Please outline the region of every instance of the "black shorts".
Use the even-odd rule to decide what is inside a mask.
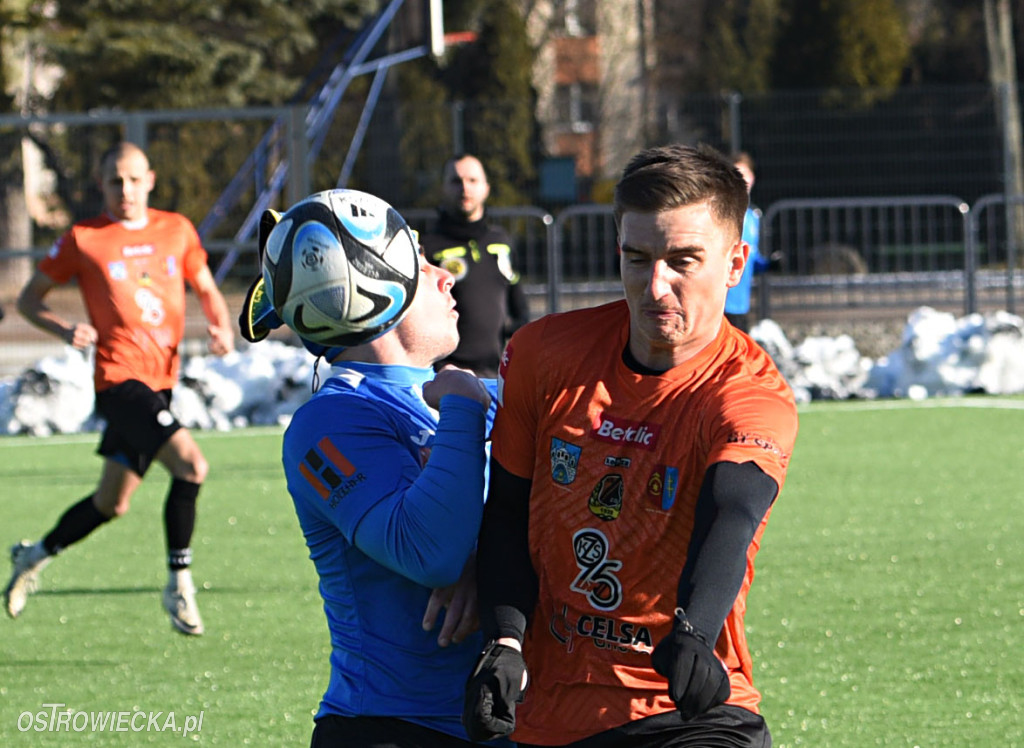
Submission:
[[[97,453],[124,465],[143,477],[158,451],[176,431],[183,427],[170,412],[171,390],[155,391],[138,380],[129,380],[96,393],[96,411],[107,421]]]
[[[316,721],[310,748],[470,748],[473,744],[456,737],[393,717],[346,717],[329,713]]]
[[[771,748],[772,743],[770,733],[763,718],[746,709],[722,704],[688,721],[684,721],[677,711],[666,712],[629,723],[563,746],[563,748]],[[537,748],[525,743],[519,743],[519,748]]]

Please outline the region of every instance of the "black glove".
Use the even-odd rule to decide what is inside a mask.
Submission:
[[[683,719],[688,720],[727,700],[731,692],[728,673],[710,646],[689,622],[682,608],[677,608],[672,631],[655,648],[651,657],[654,670],[668,679],[668,691]]]
[[[478,660],[476,666],[467,683],[462,721],[471,741],[486,741],[511,734],[515,727],[515,704],[522,702],[527,680],[525,662],[520,651],[512,647],[492,642],[487,645]]]

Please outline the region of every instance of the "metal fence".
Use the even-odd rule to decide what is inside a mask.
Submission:
[[[773,258],[772,270],[755,278],[758,316],[812,319],[824,316],[840,319],[867,315],[900,318],[916,307],[925,305],[962,314],[999,309],[1015,312],[1022,279],[1013,232],[1007,233],[1011,209],[1024,208],[1024,196],[987,195],[970,207],[963,199],[950,196],[785,200],[768,207],[762,218],[761,252]],[[554,216],[536,207],[494,209],[489,215],[516,237],[516,262],[536,310],[552,312],[621,297],[614,219],[611,205],[582,205],[565,208]],[[405,211],[413,227],[428,231],[435,212],[413,209]]]
[[[1007,144],[998,117],[1008,100],[984,85],[896,91],[871,101],[836,99],[833,92],[787,92],[750,96],[659,93],[656,141],[707,142],[725,150],[743,147],[759,161],[753,199],[764,207],[762,248],[778,257],[775,269],[754,279],[761,316],[900,315],[922,303],[960,312],[999,308],[1018,311],[1021,231],[1024,196],[1005,196]],[[24,161],[25,173],[10,173],[0,187],[8,197],[24,190],[27,210],[12,212],[10,200],[0,201],[0,223],[5,223],[7,250],[0,250],[0,267],[10,272],[17,257],[39,256],[72,221],[94,214],[102,207],[91,173],[97,154],[114,139],[124,137],[147,145],[158,178],[152,204],[183,213],[201,227],[218,278],[229,289],[244,288],[256,270],[255,242],[241,230],[251,218],[259,191],[291,164],[279,208],[312,191],[334,187],[363,112],[361,101],[342,102],[319,150],[311,148],[308,107],[190,111],[112,112],[34,117],[0,116],[0,155],[10,163]],[[610,205],[543,203],[540,182],[517,184],[530,207],[506,207],[510,199],[496,187],[489,214],[516,238],[516,263],[537,314],[594,303],[621,295]],[[350,185],[375,192],[402,209],[417,229],[431,223],[445,152],[409,164],[400,157],[402,103],[385,92],[366,135]],[[496,107],[510,102],[457,102],[418,107],[417,116],[459,133],[478,106]],[[577,177],[580,194],[610,185],[620,164],[604,164],[605,173]],[[0,303],[10,305],[17,287],[10,275],[0,281]],[[14,326],[10,317],[0,325],[0,343]],[[9,230],[15,220],[26,228],[22,237]],[[235,205],[222,198],[235,193]]]

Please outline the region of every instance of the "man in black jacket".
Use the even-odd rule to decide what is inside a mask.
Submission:
[[[505,229],[488,223],[485,217],[485,204],[490,191],[485,170],[479,159],[468,153],[449,158],[444,167],[443,199],[435,232],[420,236],[426,257],[433,263],[451,272],[456,281],[453,293],[459,314],[458,325],[460,340],[457,350],[439,365],[450,363],[473,370],[478,376],[495,378],[505,339],[530,319],[527,301],[511,261],[511,240]]]

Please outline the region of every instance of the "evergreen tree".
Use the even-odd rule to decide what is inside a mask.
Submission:
[[[255,0],[78,0],[70,2],[28,4],[37,25],[36,43],[46,51],[46,60],[65,71],[55,94],[46,104],[49,111],[156,110],[280,105],[304,95],[303,82],[328,44],[347,29],[355,29],[379,4],[371,0],[294,0],[284,3]],[[158,176],[153,205],[181,212],[198,224],[268,126],[269,121],[177,122],[148,128],[146,147]],[[91,127],[72,132],[49,131],[40,142],[62,186],[71,175],[92,175],[99,153],[122,135],[113,128]],[[95,185],[79,183],[62,195],[74,220],[96,212],[100,204]],[[241,215],[221,223],[220,236],[233,235]]]
[[[65,77],[52,106],[57,111],[85,111],[98,108],[151,109],[279,104],[291,97],[319,54],[320,45],[341,29],[356,24],[376,4],[354,0],[294,0],[284,3],[255,0],[79,0],[58,3],[55,17],[47,22],[45,40],[54,61],[65,69]]]
[[[777,89],[795,88],[858,89],[857,104],[868,104],[898,88],[909,57],[909,46],[904,18],[894,0],[783,0],[782,7],[785,19],[776,48],[773,65],[773,87]]]
[[[464,121],[465,149],[481,158],[488,170],[494,204],[520,204],[528,202],[536,176],[534,164],[537,156],[537,129],[534,114],[536,97],[531,80],[534,53],[527,38],[523,17],[514,0],[495,0],[486,5],[480,17],[477,41],[457,50],[445,76],[453,99],[467,102]]]
[[[701,79],[705,91],[731,90],[743,93],[763,93],[770,89],[772,78],[771,64],[778,28],[778,12],[779,0],[724,0],[709,7],[706,16],[707,30],[704,36],[705,54],[701,56],[703,61]]]
[[[451,0],[444,3],[446,30],[478,32],[475,41],[448,49],[442,65],[431,59],[423,59],[397,68],[401,101],[403,163],[407,174],[416,176],[407,181],[414,193],[406,196],[407,205],[432,206],[438,203],[442,165],[456,148],[480,157],[488,171],[493,205],[517,205],[531,202],[536,176],[538,130],[534,116],[535,98],[531,80],[534,53],[527,38],[523,17],[515,0]],[[454,130],[462,131],[462,144],[455,143]],[[461,117],[460,122],[452,122],[452,117]]]

